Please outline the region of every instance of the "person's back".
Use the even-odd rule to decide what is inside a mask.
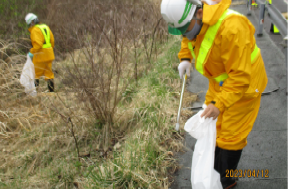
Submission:
[[[203,68],[203,75],[209,79],[209,93],[213,93],[214,95],[206,95],[206,102],[217,101],[220,102],[215,104],[219,109],[228,108],[241,98],[244,96],[251,96],[255,97],[263,92],[267,83],[267,78],[263,61],[261,55],[261,51],[255,52],[255,56],[251,62],[251,55],[257,46],[254,36],[255,29],[248,19],[242,15],[232,14],[224,19],[221,24],[214,39],[210,37],[213,42],[211,49],[206,55],[206,59],[201,66],[197,58],[195,67]],[[189,59],[193,59],[191,52],[188,46],[190,42],[193,46],[196,57],[199,57],[199,50],[201,49],[201,45],[209,27],[215,25],[220,18],[230,5],[231,0],[223,0],[218,4],[211,6],[203,6],[203,25],[201,30],[196,39],[190,41],[187,37],[183,37],[181,45],[181,49],[178,55],[180,61]],[[229,79],[224,81],[222,87],[214,78],[224,73],[229,74]],[[225,88],[231,88],[233,92],[221,89]],[[217,95],[217,99],[210,97],[215,95],[216,93],[221,93]]]
[[[37,63],[44,62],[53,61],[55,58],[53,49],[54,47],[54,36],[51,30],[46,24],[40,23],[29,28],[31,41],[32,43],[33,48],[31,48],[30,52],[34,55],[33,59],[33,63]],[[49,29],[46,30],[44,29],[45,34],[47,35],[49,31],[50,39],[51,40],[47,42],[51,44],[51,46],[50,47],[44,48],[42,47],[47,43],[45,40],[44,35],[40,28],[41,26],[45,26]]]

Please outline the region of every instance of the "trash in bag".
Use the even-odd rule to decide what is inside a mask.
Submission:
[[[34,65],[31,59],[27,53],[27,60],[23,68],[20,78],[20,82],[25,89],[25,93],[30,95],[34,97],[37,96],[37,92],[35,86],[34,79],[35,81],[35,72]]]
[[[216,125],[217,119],[213,121],[213,118],[201,118],[200,116],[204,110],[202,110],[192,117],[185,123],[184,130],[188,132],[191,136],[197,139],[194,150],[192,159],[191,178],[192,189],[222,189],[222,185],[220,181],[220,175],[214,168],[214,161],[216,141]],[[204,103],[203,107],[204,109],[207,107]]]

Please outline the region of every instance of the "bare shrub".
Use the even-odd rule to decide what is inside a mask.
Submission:
[[[180,89],[180,83],[169,77],[174,73],[166,72],[170,67],[170,54],[163,60],[165,69],[161,75],[153,65],[159,65],[157,58],[163,48],[159,48],[167,39],[167,29],[165,23],[161,20],[159,2],[138,0],[130,1],[71,0],[63,1],[52,0],[45,2],[45,16],[35,12],[43,22],[48,24],[54,33],[56,45],[56,57],[62,56],[66,60],[62,61],[56,60],[53,64],[55,78],[56,94],[50,95],[42,92],[43,87],[40,82],[40,94],[35,98],[27,97],[18,81],[25,59],[23,51],[15,50],[11,43],[4,42],[3,59],[0,64],[2,81],[0,99],[0,150],[5,154],[0,157],[1,171],[7,176],[3,179],[5,183],[16,182],[15,176],[23,179],[18,185],[27,188],[59,188],[63,187],[70,188],[76,183],[80,188],[90,182],[94,186],[112,185],[115,181],[118,188],[122,186],[155,188],[168,187],[167,171],[170,167],[172,172],[176,170],[176,164],[169,150],[180,150],[182,136],[173,132],[171,118],[177,113],[174,109],[179,100],[172,95],[175,86]],[[99,175],[99,169],[109,169],[105,182],[98,183],[100,179],[92,179],[84,174],[92,168],[96,171],[90,174]],[[22,48],[27,51],[30,46],[25,44]],[[171,82],[171,89],[164,84]],[[134,174],[129,173],[129,165]],[[150,87],[152,81],[156,87]]]
[[[151,60],[153,56],[155,43],[158,31],[162,23],[160,17],[159,12],[154,4],[147,2],[144,4],[140,1],[134,1],[134,4],[126,2],[105,2],[87,0],[85,1],[76,0],[71,3],[59,3],[56,1],[51,1],[49,10],[55,10],[50,12],[49,19],[58,21],[50,24],[50,28],[57,27],[55,35],[59,40],[61,51],[68,50],[71,63],[64,67],[65,72],[64,75],[66,83],[69,88],[69,92],[76,92],[80,101],[87,103],[87,111],[94,119],[98,123],[103,126],[105,139],[105,150],[108,150],[109,135],[114,128],[114,121],[118,119],[115,113],[118,105],[121,101],[124,93],[131,84],[133,85],[133,78],[137,81],[139,72],[147,71],[151,66]],[[80,47],[78,51],[72,50],[76,47]],[[139,68],[140,58],[143,66]],[[61,10],[65,8],[66,12],[62,14]]]
[[[36,0],[38,1],[32,0],[1,0],[0,7],[0,14],[1,18],[0,23],[0,34],[2,39],[9,39],[12,37],[16,38],[17,37],[22,37],[28,33],[27,26],[24,19],[27,13],[29,12],[33,12],[37,14],[40,18],[44,18],[47,13],[47,10],[45,5],[46,1],[47,0]]]

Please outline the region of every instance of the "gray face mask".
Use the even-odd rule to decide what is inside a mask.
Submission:
[[[194,26],[190,31],[183,34],[185,36],[190,40],[194,39],[199,33],[201,31],[202,25],[202,20],[199,26],[198,22],[197,24],[197,20]]]

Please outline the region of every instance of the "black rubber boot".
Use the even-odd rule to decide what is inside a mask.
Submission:
[[[35,87],[38,88],[39,86],[39,79],[35,79]]]
[[[54,92],[54,83],[53,79],[51,79],[47,81],[48,83],[48,88],[49,92]]]
[[[215,157],[214,168],[220,175],[222,185],[224,189],[228,189],[232,188],[237,185],[236,180],[236,178],[234,178],[233,170],[237,169],[238,163],[239,163],[242,152],[242,150],[235,150],[237,151],[231,150],[225,150],[218,147],[216,147],[215,150]]]

